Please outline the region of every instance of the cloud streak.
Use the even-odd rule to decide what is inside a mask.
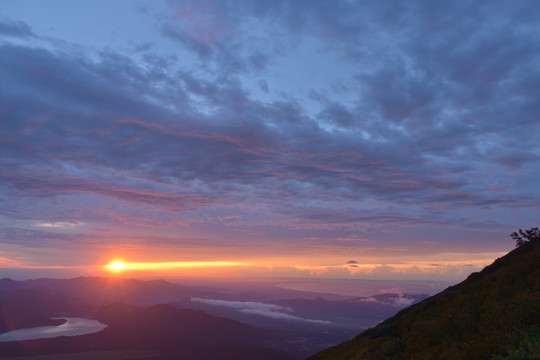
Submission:
[[[216,306],[221,306],[233,308],[241,312],[249,314],[258,315],[275,319],[284,320],[290,320],[301,321],[320,324],[327,324],[331,321],[309,319],[298,317],[282,311],[290,312],[293,310],[272,304],[267,304],[255,302],[245,302],[214,299],[192,298],[191,301],[203,303]]]

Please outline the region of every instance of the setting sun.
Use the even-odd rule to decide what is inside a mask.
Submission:
[[[115,261],[107,265],[106,266],[107,269],[113,271],[121,271],[127,269],[126,264],[120,261]]]

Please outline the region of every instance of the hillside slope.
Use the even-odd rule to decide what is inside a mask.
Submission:
[[[402,311],[373,328],[366,330],[353,339],[323,351],[309,358],[309,360],[367,360],[398,359],[402,360],[441,359],[491,359],[496,360],[509,359],[540,359],[540,241],[535,240],[515,249],[478,273],[471,274],[465,281]]]

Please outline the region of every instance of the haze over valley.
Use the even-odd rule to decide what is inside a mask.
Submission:
[[[165,357],[180,354],[188,347],[190,353],[222,359],[234,359],[237,352],[222,354],[222,342],[229,336],[229,346],[240,350],[247,346],[246,355],[256,353],[269,359],[280,351],[285,358],[301,359],[327,347],[348,339],[361,331],[378,323],[403,308],[426,298],[427,294],[404,294],[395,289],[365,297],[355,297],[326,293],[316,293],[276,288],[273,284],[226,284],[209,286],[182,285],[161,280],[147,281],[117,277],[81,277],[67,280],[47,279],[20,281],[0,279],[0,306],[3,315],[0,324],[0,343],[16,335],[20,328],[28,328],[33,333],[47,323],[57,321],[56,316],[94,319],[108,326],[103,331],[73,338],[57,338],[50,340],[35,340],[35,347],[30,340],[0,344],[0,353],[27,356],[51,353],[57,347],[69,352],[88,350],[113,351],[131,350],[152,351]],[[215,344],[215,348],[201,348],[202,344]]]

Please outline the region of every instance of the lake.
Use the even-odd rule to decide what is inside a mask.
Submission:
[[[52,338],[62,336],[73,336],[89,334],[101,331],[108,326],[96,320],[85,319],[83,318],[64,317],[55,319],[64,319],[67,321],[63,324],[58,326],[43,326],[16,330],[0,334],[0,342],[27,340],[45,338]]]

